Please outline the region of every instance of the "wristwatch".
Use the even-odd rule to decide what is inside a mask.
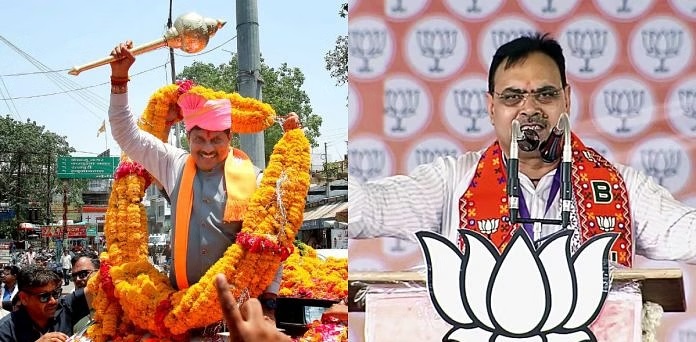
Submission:
[[[263,298],[259,300],[264,308],[272,310],[276,310],[277,306],[277,300],[274,298]]]

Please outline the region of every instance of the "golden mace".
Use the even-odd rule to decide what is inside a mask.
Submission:
[[[162,37],[154,41],[135,47],[130,50],[133,55],[139,55],[165,46],[180,49],[188,53],[196,53],[202,51],[206,46],[209,40],[218,30],[224,26],[226,22],[224,21],[203,17],[196,13],[192,12],[180,16],[176,19],[172,27],[168,29]],[[114,56],[109,57],[94,61],[90,63],[73,67],[68,73],[71,75],[77,75],[81,72],[105,65],[117,60]]]

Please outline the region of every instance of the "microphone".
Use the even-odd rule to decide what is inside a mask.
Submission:
[[[542,160],[547,163],[553,163],[561,157],[562,151],[562,139],[564,135],[564,131],[558,125],[552,129],[548,138],[548,139],[540,144],[539,149]],[[560,126],[560,119],[559,124]]]
[[[562,228],[567,228],[569,224],[570,213],[572,201],[572,193],[571,172],[572,156],[571,133],[570,121],[567,113],[562,113],[558,123],[554,130],[559,130],[562,137],[563,135],[562,158],[560,167],[561,177],[561,221]],[[552,132],[551,136],[558,136],[557,132]]]
[[[509,157],[507,163],[507,184],[506,189],[508,197],[508,201],[510,224],[513,225],[517,223],[519,208],[519,190],[520,192],[518,175],[519,169],[519,141],[525,141],[526,138],[520,128],[520,122],[515,118],[512,122],[512,128],[510,146]]]
[[[523,136],[519,143],[519,148],[526,152],[530,152],[535,150],[539,147],[540,143],[540,139],[538,133],[533,129],[526,129],[521,131]]]

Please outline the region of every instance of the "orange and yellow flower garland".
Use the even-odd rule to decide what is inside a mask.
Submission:
[[[235,243],[229,247],[221,259],[209,269],[199,282],[184,290],[176,291],[172,288],[167,277],[156,270],[147,259],[147,228],[145,212],[141,200],[151,177],[124,155],[118,169],[109,203],[105,228],[107,251],[101,255],[103,266],[96,277],[92,277],[88,285],[95,297],[92,304],[95,309],[95,323],[87,333],[94,341],[119,340],[132,340],[147,333],[165,339],[185,339],[188,330],[214,323],[222,318],[212,278],[218,273],[225,273],[236,298],[244,292],[250,296],[257,296],[271,281],[281,261],[290,254],[294,237],[302,223],[305,199],[309,184],[309,144],[302,130],[296,129],[285,133],[276,146],[259,187],[250,201],[241,231]],[[209,99],[229,98],[232,103],[233,132],[249,133],[261,131],[273,125],[275,114],[270,106],[258,101],[185,83],[162,87],[151,98],[139,123],[139,127],[166,142],[168,128],[166,119],[170,109],[182,92],[190,91]],[[281,216],[277,199],[276,182],[283,176],[280,188],[285,217]]]
[[[284,264],[282,281],[279,296],[290,297],[319,299],[332,300],[346,300],[348,295],[348,260],[345,258],[336,258],[330,257],[325,260],[319,259],[315,250],[306,244],[300,243]]]

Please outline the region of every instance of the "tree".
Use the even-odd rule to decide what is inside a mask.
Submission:
[[[66,137],[45,130],[45,126],[40,126],[34,121],[19,122],[7,116],[0,118],[0,148],[0,202],[8,208],[14,210],[16,216],[12,219],[0,221],[0,237],[18,238],[17,228],[19,223],[26,222],[31,218],[37,223],[45,223],[50,219],[46,211],[47,205],[52,199],[53,195],[62,193],[62,184],[56,180],[56,162],[58,156],[66,156],[75,151],[67,142]],[[69,180],[69,200],[73,203],[81,203],[81,194],[87,182],[76,180]]]
[[[269,67],[261,58],[261,66],[260,71],[263,82],[262,93],[262,100],[271,105],[278,115],[285,115],[290,112],[294,112],[298,114],[312,147],[318,147],[317,140],[322,119],[319,115],[313,114],[309,96],[302,88],[305,78],[300,68],[293,68],[284,63],[277,69]],[[213,89],[229,92],[237,91],[236,77],[238,72],[238,55],[233,54],[230,62],[216,66],[210,63],[194,62],[191,66],[185,67],[178,77],[192,80],[197,84]],[[282,135],[282,128],[278,125],[274,125],[264,132],[265,156],[267,162],[273,148]],[[239,146],[236,137],[233,142],[233,146]]]
[[[347,81],[348,67],[348,56],[347,35],[342,35],[337,38],[335,47],[325,55],[326,69],[330,72],[330,76],[335,79],[338,86],[344,85]],[[348,3],[343,3],[339,11],[339,16],[342,18],[346,18],[348,13]]]

